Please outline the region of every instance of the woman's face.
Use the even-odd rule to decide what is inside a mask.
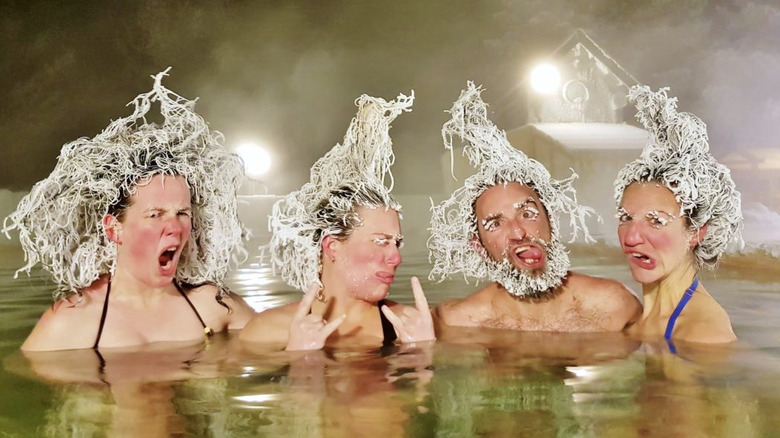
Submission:
[[[335,241],[332,245],[335,268],[351,296],[369,302],[376,302],[387,296],[390,286],[393,282],[395,273],[402,260],[400,253],[402,238],[398,213],[393,209],[359,207],[355,210],[362,220],[362,225],[355,228],[352,233],[344,241]]]
[[[677,269],[680,273],[692,266],[694,260],[692,251],[694,235],[686,227],[686,218],[680,216],[680,205],[671,191],[660,183],[654,181],[642,183],[632,183],[625,189],[617,216],[619,220],[618,235],[622,249],[627,258],[633,278],[643,284],[651,284],[661,281]]]
[[[190,236],[192,226],[190,192],[184,177],[157,175],[138,183],[136,193],[130,197],[131,204],[125,211],[121,222],[111,215],[107,215],[109,235],[117,244],[117,271],[129,272],[134,278],[153,287],[161,287],[169,284],[174,279],[181,254]]]

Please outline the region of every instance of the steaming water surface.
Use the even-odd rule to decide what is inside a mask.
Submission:
[[[96,355],[90,350],[41,354],[27,359],[17,350],[42,311],[51,303],[51,286],[39,277],[10,279],[21,258],[18,250],[6,246],[0,259],[1,356],[5,362],[0,376],[4,397],[0,398],[0,428],[7,436],[309,436],[539,436],[546,437],[589,436],[719,436],[728,437],[773,436],[779,425],[775,414],[780,406],[780,337],[775,317],[780,309],[779,281],[759,270],[723,267],[716,278],[704,277],[708,289],[730,313],[740,342],[734,349],[679,346],[677,357],[662,345],[642,344],[618,334],[577,335],[454,329],[446,331],[434,345],[367,350],[362,349],[298,353],[252,351],[229,337],[217,337],[206,345],[155,345],[140,350],[103,352],[106,364],[102,375]],[[299,298],[255,258],[234,273],[229,283],[258,310],[279,305]],[[618,257],[573,251],[573,264],[578,271],[630,281],[630,277]],[[424,255],[407,255],[391,292],[395,300],[411,303],[409,276],[425,277],[429,268]],[[466,295],[476,288],[458,279],[440,284],[422,282],[431,305],[450,297]]]

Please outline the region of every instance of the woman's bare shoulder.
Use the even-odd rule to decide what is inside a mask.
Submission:
[[[708,294],[694,294],[692,299],[683,315],[685,319],[681,319],[675,332],[675,337],[686,341],[712,344],[733,342],[737,339],[727,312]]]
[[[291,324],[300,301],[265,310],[253,316],[242,330],[239,336],[240,340],[251,342],[274,343],[279,343],[286,344],[288,339]]]
[[[209,283],[192,288],[186,292],[188,296],[196,307],[207,315],[210,320],[220,322],[217,326],[221,330],[225,328],[232,329],[242,329],[251,319],[255,315],[255,311],[244,300],[241,296],[229,290],[223,289],[214,284]]]
[[[57,301],[45,311],[22,346],[22,350],[29,351],[47,351],[89,348],[93,346],[97,333],[105,297],[105,281],[99,280],[78,293],[75,293]]]

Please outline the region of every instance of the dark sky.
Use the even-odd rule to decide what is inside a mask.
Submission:
[[[3,157],[0,161],[0,188],[25,190],[52,170],[61,145],[80,136],[94,136],[112,119],[129,114],[125,104],[152,86],[150,75],[173,66],[165,85],[188,98],[199,97],[198,111],[226,137],[228,147],[248,138],[266,142],[276,162],[266,182],[273,192],[288,192],[306,181],[311,164],[343,137],[355,109],[352,101],[362,93],[391,98],[414,89],[417,97],[413,112],[401,115],[394,124],[396,193],[426,193],[440,189],[441,125],[449,108],[469,79],[485,86],[484,98],[491,106],[495,123],[508,130],[524,123],[524,103],[517,86],[532,64],[553,52],[576,28],[582,28],[637,79],[653,87],[671,86],[683,110],[694,112],[709,124],[712,148],[717,154],[729,147],[780,147],[780,7],[773,1],[644,0],[553,0],[497,1],[454,0],[320,1],[197,1],[193,0],[63,1],[4,0],[0,5],[0,81],[0,138]]]

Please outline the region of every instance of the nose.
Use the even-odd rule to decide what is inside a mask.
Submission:
[[[632,247],[637,245],[643,242],[643,239],[640,228],[640,224],[636,222],[628,222],[619,226],[618,231],[618,236],[620,241],[622,245],[628,247]]]
[[[170,235],[181,234],[184,230],[184,225],[179,218],[180,217],[174,216],[176,217],[171,217],[166,220],[165,225],[164,231],[165,235]]]
[[[396,246],[391,246],[389,250],[390,252],[386,257],[386,263],[392,267],[396,267],[402,263],[402,259],[399,248]]]
[[[525,229],[522,223],[518,219],[510,222],[510,229],[509,238],[513,240],[523,240],[527,234]]]

